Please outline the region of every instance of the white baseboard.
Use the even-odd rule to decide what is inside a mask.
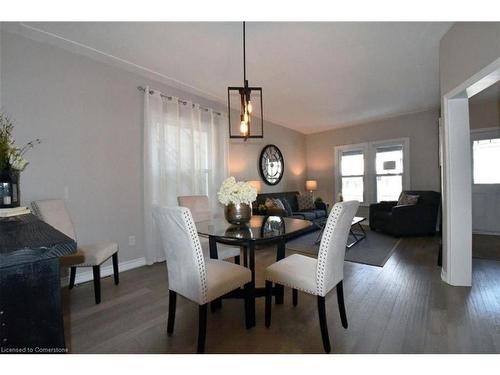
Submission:
[[[444,280],[444,282],[449,284],[447,273],[448,272],[445,272],[444,268],[441,267],[441,278],[443,282]]]
[[[494,235],[499,236],[500,234],[500,232],[490,231],[478,231],[474,230],[473,233],[473,234],[486,235]]]
[[[77,270],[75,280],[75,284],[79,284],[93,280],[93,273],[91,267],[78,267]],[[146,265],[146,261],[144,257],[139,258],[127,261],[119,262],[119,273]],[[109,276],[113,274],[113,268],[111,264],[107,266],[101,267],[101,278],[104,277]],[[79,271],[86,269],[84,272],[79,272]]]

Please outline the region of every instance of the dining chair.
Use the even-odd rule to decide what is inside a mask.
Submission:
[[[61,257],[61,263],[72,264],[70,271],[70,276],[69,289],[74,288],[77,267],[92,267],[93,271],[93,278],[95,301],[98,305],[101,301],[100,270],[100,265],[111,257],[113,266],[114,281],[115,285],[119,285],[118,252],[118,244],[113,242],[105,242],[82,246],[78,245],[76,253]],[[76,236],[74,227],[63,200],[57,199],[52,199],[48,200],[41,200],[32,202],[32,207],[35,214],[40,219],[66,235],[76,241]],[[81,261],[83,255],[83,263]],[[78,261],[72,261],[74,259]]]
[[[343,294],[343,266],[347,240],[351,224],[359,205],[358,201],[348,201],[335,204],[329,215],[321,240],[317,259],[298,254],[294,254],[279,261],[266,268],[265,273],[266,287],[265,310],[265,326],[270,328],[273,283],[286,286],[292,288],[293,305],[296,306],[298,301],[298,290],[317,296],[317,303],[321,334],[325,352],[329,353],[331,350],[327,324],[325,301],[326,296],[335,286],[337,291],[337,298],[342,326],[347,329],[348,325]]]
[[[202,221],[212,220],[213,216],[211,210],[210,212],[209,200],[208,196],[199,195],[201,196],[181,196],[177,197],[179,206],[186,207],[190,210],[195,223]],[[240,258],[241,250],[240,248],[223,244],[218,244],[217,249],[218,255],[218,259],[225,259],[234,258],[235,264],[240,264]],[[202,248],[205,257],[209,258],[209,241],[207,237],[200,236],[200,241]]]
[[[193,218],[189,209],[184,207],[162,207],[156,206],[153,210],[153,215],[159,232],[165,253],[168,278],[169,298],[169,307],[167,329],[167,334],[172,334],[174,329],[177,293],[198,304],[199,308],[197,353],[204,353],[207,318],[207,307],[208,303],[244,286],[245,296],[245,323],[247,329],[251,327],[250,315],[251,301],[254,289],[251,280],[251,271],[245,267],[221,260],[204,258],[201,246]]]

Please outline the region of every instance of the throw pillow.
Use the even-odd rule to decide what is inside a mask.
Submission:
[[[284,206],[280,199],[274,198],[276,199],[273,199],[275,207],[284,211],[286,211]]]
[[[411,195],[413,194],[402,193],[398,201],[397,205],[416,205],[418,201],[419,195]]]
[[[315,207],[312,194],[299,194],[298,196],[297,194],[297,199],[299,211],[316,209],[315,208]]]
[[[269,198],[266,198],[265,203],[264,202],[265,206],[269,209],[270,208],[275,208],[273,199]]]
[[[292,212],[292,208],[290,204],[286,199],[282,198],[281,201],[283,205],[286,212],[287,212],[287,216],[291,216],[293,211]]]
[[[265,206],[269,209],[280,209],[284,211],[285,211],[285,208],[281,201],[279,199],[271,198],[267,198],[265,202]]]

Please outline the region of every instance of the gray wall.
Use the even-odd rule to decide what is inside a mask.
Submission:
[[[224,106],[170,87],[130,72],[54,46],[4,31],[1,35],[1,74],[3,107],[16,123],[14,136],[20,144],[39,137],[43,142],[27,156],[30,164],[21,176],[22,198],[24,204],[37,199],[64,197],[66,186],[68,191],[67,205],[77,230],[78,240],[82,244],[108,240],[118,241],[120,246],[120,260],[124,261],[143,257],[142,148],[143,95],[135,87],[148,84],[156,89],[220,110],[225,110]],[[305,173],[304,135],[266,122],[266,140],[257,144],[230,144],[230,158],[239,162],[249,160],[254,164],[261,147],[267,143],[274,143],[281,147],[288,165],[285,177],[277,189],[285,190],[296,189],[303,185]],[[251,168],[245,173],[237,172],[233,164],[233,172],[239,178],[257,178],[256,168]],[[136,246],[128,246],[128,238],[132,235],[136,236]]]
[[[238,141],[234,141],[230,143],[230,168],[231,172],[237,179],[246,180],[261,180],[258,169],[258,165],[260,153],[264,146],[268,144],[275,144],[279,148],[283,155],[285,163],[285,171],[282,179],[277,185],[271,186],[261,183],[262,188],[261,192],[270,192],[291,191],[296,190],[301,191],[305,190],[306,157],[305,148],[306,142],[306,136],[290,129],[280,126],[271,126],[265,125],[264,140],[250,140],[246,142]]]
[[[496,127],[500,127],[500,82],[497,83],[472,97],[469,101],[469,124],[471,129],[476,129]]]
[[[459,22],[454,24],[441,40],[440,45],[440,74],[441,94],[444,95],[462,83],[488,65],[500,57],[500,22]]]
[[[1,74],[2,66],[2,34],[1,32],[2,22],[0,22],[0,72]],[[0,73],[0,110],[3,108],[2,103],[2,76]]]
[[[334,147],[344,145],[406,137],[410,138],[410,181],[412,189],[433,190],[440,191],[438,155],[438,125],[439,111],[431,110],[376,121],[355,126],[347,127],[309,135],[306,137],[307,173],[308,178],[318,180],[318,190],[315,196],[320,196],[326,201],[330,203],[334,202],[335,181],[334,174],[335,160]]]

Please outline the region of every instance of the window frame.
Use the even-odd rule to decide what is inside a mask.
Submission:
[[[470,133],[471,133],[470,141],[471,163],[471,185],[477,189],[487,188],[488,186],[492,186],[499,185],[500,183],[474,183],[474,151],[473,147],[474,141],[493,139],[500,138],[500,129],[497,127],[488,127],[490,128],[485,128],[471,129]]]
[[[339,146],[335,147],[336,161],[336,170],[335,191],[335,195],[334,199],[336,202],[339,192],[340,194],[342,183],[342,177],[363,177],[363,200],[360,204],[366,201],[366,177],[365,179],[367,168],[367,156],[366,158],[367,150],[367,143],[359,143],[361,144],[356,144]],[[363,155],[364,165],[364,174],[362,175],[342,176],[341,165],[341,159],[344,152],[355,152],[357,151],[361,151]]]
[[[377,148],[397,146],[402,146],[403,152],[403,162],[402,185],[402,190],[410,190],[410,142],[408,137],[360,143],[344,145],[334,147],[335,157],[334,173],[335,179],[335,195],[334,200],[336,201],[342,185],[341,166],[341,157],[344,152],[351,151],[357,151],[362,150],[364,157],[363,195],[363,201],[359,204],[366,207],[373,203],[377,203],[377,193],[376,152]]]

